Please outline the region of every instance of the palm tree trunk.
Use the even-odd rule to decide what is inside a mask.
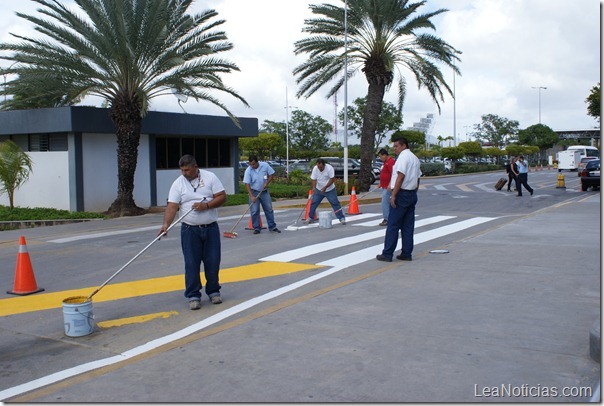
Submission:
[[[385,85],[379,81],[376,84],[369,80],[369,85],[362,129],[361,132],[361,167],[359,175],[362,191],[368,191],[370,187],[370,177],[372,169],[372,163],[375,157],[374,142],[375,144],[375,134],[385,92]]]
[[[134,188],[134,177],[137,164],[138,150],[142,120],[138,103],[128,102],[122,100],[122,102],[116,100],[112,106],[110,113],[112,119],[116,126],[118,170],[118,186],[117,197],[108,210],[110,215],[117,216],[131,216],[143,214],[145,210],[136,206],[133,196]]]

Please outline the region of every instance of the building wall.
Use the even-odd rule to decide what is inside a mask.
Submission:
[[[14,202],[15,206],[32,208],[37,207],[46,207],[66,210],[70,210],[69,193],[69,183],[68,152],[64,151],[58,152],[27,152],[33,162],[32,171],[29,178],[20,188],[15,191]],[[9,205],[8,195],[4,193],[0,195],[0,204],[7,206]]]
[[[117,153],[117,145],[116,136],[112,134],[84,134],[82,148],[84,211],[100,212],[108,209],[117,196],[118,182]],[[138,207],[147,208],[151,205],[150,196],[149,155],[149,144],[147,135],[142,134],[140,139],[134,183],[134,200]]]

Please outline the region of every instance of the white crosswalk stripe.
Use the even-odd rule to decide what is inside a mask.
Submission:
[[[340,248],[346,247],[363,242],[378,239],[382,240],[380,245],[378,245],[348,254],[320,263],[320,265],[336,266],[336,259],[346,263],[350,260],[357,263],[362,262],[375,257],[376,253],[380,253],[386,229],[382,229],[349,237],[318,243],[264,257],[258,260],[263,261],[288,262],[298,260],[305,257]],[[419,244],[443,236],[448,235],[490,221],[497,219],[497,217],[475,217],[414,235],[414,243]],[[424,219],[416,220],[415,227],[416,229],[421,227],[456,218],[456,216],[435,216]]]

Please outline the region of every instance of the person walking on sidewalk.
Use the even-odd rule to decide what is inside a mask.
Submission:
[[[396,257],[400,260],[411,261],[414,242],[413,240],[415,217],[415,207],[417,203],[417,192],[421,173],[419,160],[409,149],[408,142],[405,138],[401,137],[394,140],[393,145],[394,151],[398,156],[394,165],[390,185],[392,191],[390,201],[390,209],[382,254],[377,255],[376,259],[380,261],[391,262],[398,240],[399,230],[401,234],[401,254]]]
[[[256,154],[249,157],[249,165],[245,171],[243,181],[246,187],[249,197],[250,213],[252,220],[253,234],[258,234],[261,232],[260,219],[260,206],[261,204],[267,220],[268,227],[271,232],[279,233],[281,232],[277,227],[275,222],[271,199],[268,187],[273,178],[275,171],[265,162],[259,162]]]
[[[532,197],[534,191],[528,184],[528,163],[524,160],[524,156],[520,155],[516,163],[517,167],[517,186],[518,192],[517,197],[522,197],[522,187],[523,185]]]
[[[203,261],[206,282],[205,291],[213,304],[221,304],[222,300],[220,295],[219,272],[221,257],[221,238],[218,223],[218,208],[226,202],[227,196],[224,188],[221,182],[215,174],[209,171],[199,169],[195,158],[191,155],[184,155],[178,163],[182,173],[173,183],[170,189],[162,226],[158,235],[164,233],[172,223],[178,210],[183,214],[194,208],[183,220],[181,227],[181,246],[184,258],[185,272],[185,290],[184,295],[189,301],[189,309],[194,310],[201,308],[201,295],[202,285],[200,277],[200,266]]]
[[[506,164],[505,168],[508,175],[508,180],[507,191],[510,193],[511,189],[512,179],[514,182],[515,190],[518,190],[518,186],[516,166],[516,157],[512,157],[510,161]]]
[[[342,208],[337,196],[337,192],[334,184],[335,178],[335,171],[332,165],[328,164],[322,159],[318,158],[312,170],[310,178],[311,178],[311,190],[313,190],[312,199],[308,218],[305,222],[306,224],[310,224],[314,222],[315,213],[317,208],[323,199],[326,197],[340,222],[344,226],[346,223]]]
[[[383,217],[383,221],[378,225],[382,226],[386,226],[388,221],[388,217],[390,210],[390,198],[391,194],[390,183],[392,173],[392,169],[395,161],[388,153],[388,152],[385,148],[381,148],[379,152],[379,158],[383,163],[380,174],[380,188],[382,188],[382,199],[381,201]]]

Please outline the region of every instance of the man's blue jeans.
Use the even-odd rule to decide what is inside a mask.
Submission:
[[[200,266],[203,261],[206,283],[205,291],[208,296],[214,296],[219,294],[221,286],[219,284],[219,270],[221,259],[221,245],[219,225],[215,222],[205,227],[201,226],[194,226],[183,223],[181,227],[181,243],[185,265],[185,291],[184,296],[190,299],[197,298],[201,298],[201,293],[202,285],[200,275]]]
[[[345,218],[344,214],[337,196],[337,192],[336,188],[333,189],[322,194],[317,187],[313,192],[311,204],[309,211],[309,219],[314,219],[316,210],[322,200],[326,197],[335,213],[338,219],[341,220]]]
[[[388,220],[390,209],[391,208],[390,203],[391,191],[388,190],[388,188],[383,188],[382,191],[382,199],[381,203],[383,215],[383,220]]]
[[[252,226],[254,230],[261,231],[260,222],[260,206],[261,204],[266,217],[268,225],[268,229],[272,230],[277,227],[274,218],[274,213],[270,196],[268,190],[264,190],[259,196],[257,191],[252,190],[252,193],[258,198],[254,204],[251,203],[251,198],[248,198],[248,202],[252,205],[250,209],[250,213],[252,220]]]
[[[390,207],[390,211],[388,221],[385,237],[384,247],[382,255],[392,260],[392,258],[398,242],[399,230],[401,234],[401,255],[405,257],[411,257],[414,243],[413,241],[415,218],[415,207],[418,199],[416,191],[401,190],[396,194],[395,201],[396,208]]]

